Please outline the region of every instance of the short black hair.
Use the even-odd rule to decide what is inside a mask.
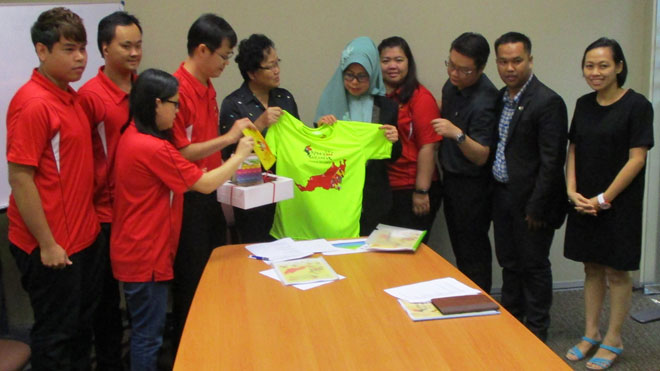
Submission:
[[[178,93],[178,81],[170,74],[164,71],[156,69],[147,69],[138,76],[131,90],[129,98],[130,111],[130,117],[134,122],[139,132],[163,139],[171,140],[171,130],[161,131],[158,127],[156,121],[156,99],[163,101],[169,99]]]
[[[78,15],[67,8],[61,7],[56,7],[41,13],[36,21],[31,28],[31,37],[33,44],[42,43],[51,51],[54,44],[60,41],[60,37],[79,43],[87,43],[86,32],[82,20]]]
[[[532,47],[531,40],[525,35],[521,33],[511,31],[513,32],[508,32],[502,35],[495,41],[494,45],[496,54],[498,47],[502,44],[514,43],[521,42],[524,48],[528,55],[531,55]]]
[[[628,70],[627,65],[623,51],[620,45],[616,40],[607,38],[605,37],[601,37],[595,41],[590,44],[585,50],[583,55],[581,67],[584,68],[586,55],[590,50],[601,47],[605,47],[609,48],[612,52],[612,56],[615,64],[623,63],[622,71],[617,74],[617,83],[618,87],[622,87],[626,81]]]
[[[98,25],[97,40],[98,47],[101,54],[103,57],[102,45],[111,43],[115,36],[116,26],[129,26],[135,24],[142,35],[142,29],[138,19],[134,16],[124,11],[116,11],[100,20]]]
[[[187,37],[187,47],[188,53],[191,57],[195,50],[199,45],[204,44],[212,51],[217,50],[221,45],[223,40],[227,39],[230,43],[230,47],[234,47],[237,42],[237,37],[235,32],[226,20],[214,14],[207,13],[200,16],[190,27]]]
[[[385,48],[400,47],[408,60],[408,72],[400,86],[400,90],[398,94],[398,100],[404,104],[408,102],[419,85],[416,69],[416,64],[410,48],[406,40],[398,36],[392,36],[381,41],[378,47],[379,55]]]
[[[466,32],[462,34],[451,43],[450,51],[453,50],[474,60],[477,70],[481,70],[485,67],[490,51],[488,42],[482,34],[471,32]]]
[[[250,37],[241,41],[238,48],[238,54],[235,59],[244,81],[250,81],[248,73],[257,71],[266,57],[266,52],[272,48],[274,48],[274,43],[269,38],[262,34],[252,34]]]

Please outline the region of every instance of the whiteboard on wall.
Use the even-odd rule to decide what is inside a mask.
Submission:
[[[88,60],[87,67],[80,81],[71,84],[76,90],[87,80],[96,75],[99,66],[103,65],[103,61],[98,50],[96,41],[98,22],[105,16],[117,10],[122,10],[120,3],[115,3],[83,4],[60,3],[38,4],[18,4],[0,5],[0,50],[3,50],[3,55],[0,59],[0,208],[4,210],[8,205],[10,190],[8,179],[6,153],[6,116],[9,103],[15,92],[30,78],[32,71],[39,63],[30,36],[30,28],[42,12],[57,6],[63,6],[69,8],[82,18],[87,32],[88,48]]]

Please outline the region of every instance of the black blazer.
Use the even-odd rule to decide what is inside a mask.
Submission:
[[[398,102],[384,96],[374,96],[374,113],[378,112],[378,120],[372,117],[374,123],[392,125],[396,127],[398,126]],[[394,162],[399,158],[402,152],[402,148],[401,141],[393,142],[391,159],[390,157],[389,161]]]
[[[367,235],[375,228],[378,223],[383,223],[392,206],[392,197],[387,168],[387,163],[393,163],[396,159],[400,157],[402,149],[401,141],[393,142],[391,158],[382,160],[368,160],[366,168],[364,189],[363,192],[363,202],[361,220],[361,235]],[[374,96],[374,113],[379,117],[373,117],[372,122],[379,124],[389,124],[396,127],[398,120],[398,103],[390,99],[383,96]]]
[[[556,229],[563,224],[568,206],[564,170],[566,156],[568,124],[566,105],[560,96],[542,83],[534,76],[522,95],[509,127],[505,154],[511,192],[514,196],[514,207],[523,213],[543,222]],[[503,107],[502,94],[508,94],[506,86],[500,92],[497,112],[500,117]]]

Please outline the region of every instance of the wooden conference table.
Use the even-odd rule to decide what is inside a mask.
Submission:
[[[467,277],[424,244],[414,253],[378,253],[374,252],[324,257],[337,273],[347,278],[305,291],[290,287],[258,273],[269,268],[264,262],[250,259],[244,245],[228,245],[215,249],[205,269],[190,310],[175,361],[174,370],[510,370],[572,370],[568,365],[505,310],[500,315],[416,322],[410,319],[395,298],[382,291],[387,288],[450,276],[472,287],[477,287]]]

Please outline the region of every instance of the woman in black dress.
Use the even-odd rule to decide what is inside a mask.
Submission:
[[[632,287],[630,271],[639,269],[641,250],[642,206],[644,187],[644,171],[647,152],[653,145],[652,106],[646,98],[630,89],[622,88],[628,71],[621,47],[615,40],[601,38],[589,45],[585,51],[582,62],[583,74],[587,84],[595,91],[578,99],[569,135],[570,140],[566,169],[567,193],[573,207],[569,214],[566,232],[564,256],[585,263],[585,332],[580,342],[568,351],[566,358],[572,361],[582,360],[589,351],[596,350],[595,356],[586,363],[587,369],[607,369],[622,351],[621,328],[630,306]],[[599,331],[600,315],[608,285],[610,293],[610,313],[607,333],[602,337]]]

